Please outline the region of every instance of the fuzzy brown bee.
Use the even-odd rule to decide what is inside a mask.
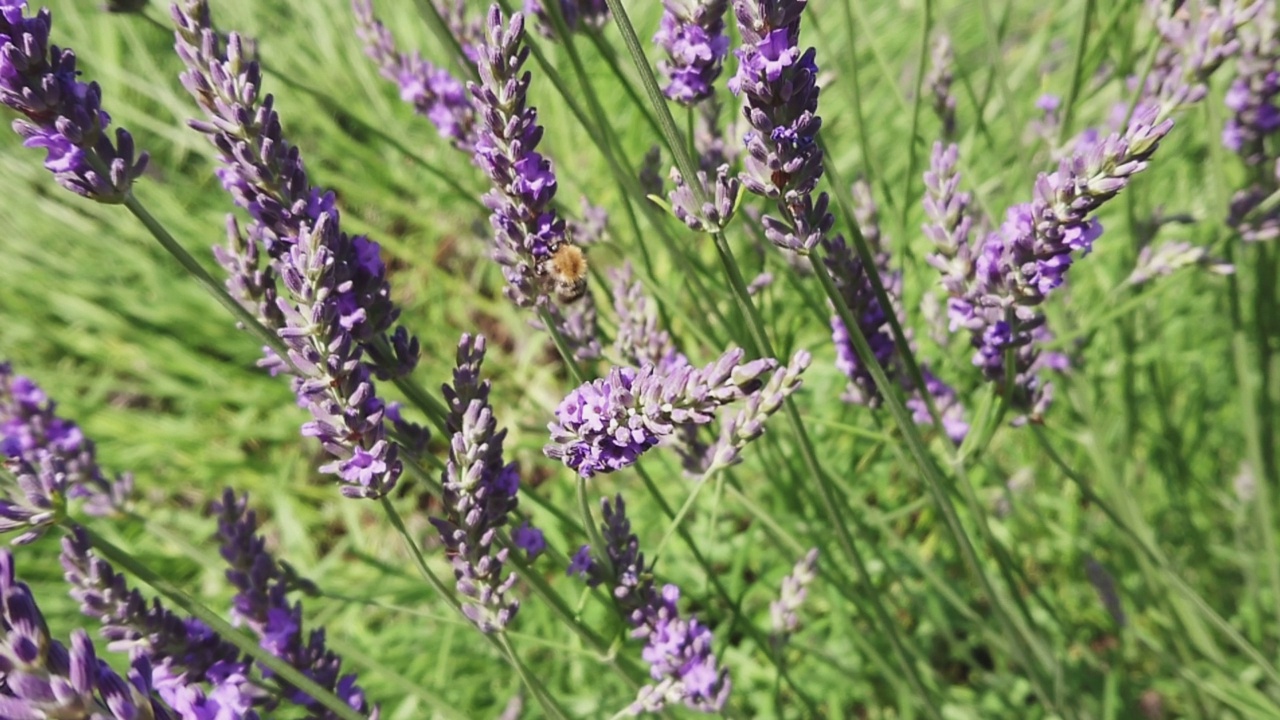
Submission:
[[[584,296],[587,289],[587,259],[582,249],[568,241],[559,243],[548,257],[539,262],[534,271],[542,281],[544,291],[553,293],[561,303],[572,303]]]

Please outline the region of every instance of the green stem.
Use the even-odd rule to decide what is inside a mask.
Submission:
[[[384,496],[379,501],[389,521],[403,540],[414,559],[420,573],[445,601],[458,612],[465,615],[462,604],[437,575],[430,569],[417,543],[409,532],[394,505]],[[543,710],[551,717],[566,718],[564,712],[547,693],[540,680],[524,671],[523,664],[513,650],[502,632],[490,633],[480,631],[481,635],[504,656],[507,661],[516,669],[522,680],[538,701]]]
[[[466,56],[461,46],[459,39],[455,36],[433,1],[429,0],[413,0],[415,4],[437,38],[449,52],[454,62],[462,72],[466,79],[473,81],[479,81],[479,76],[476,68]]]
[[[1274,685],[1280,686],[1280,675],[1270,661],[1226,620],[1219,615],[1196,591],[1181,578],[1165,555],[1158,547],[1151,545],[1100,496],[1095,492],[1085,479],[1067,465],[1046,438],[1042,427],[1031,425],[1032,431],[1051,460],[1079,489],[1086,500],[1100,509],[1122,533],[1130,539],[1143,556],[1160,569],[1167,582],[1181,594],[1217,629],[1256,664]]]
[[[930,53],[930,36],[932,28],[932,0],[924,0],[923,7],[924,16],[921,29],[920,45],[917,60],[910,130],[907,140],[908,163],[900,209],[900,226],[904,233],[904,241],[899,245],[902,249],[903,263],[910,263],[914,257],[911,248],[911,243],[906,240],[907,225],[909,212],[913,206],[913,186],[917,172],[918,157],[917,146],[917,137],[923,100],[922,95],[923,82]],[[844,189],[838,186],[837,195]]]
[[[1056,145],[1061,146],[1065,143],[1070,131],[1075,107],[1083,81],[1084,68],[1090,28],[1095,7],[1095,0],[1086,0],[1076,41],[1076,47],[1071,80],[1067,96],[1063,104],[1062,115]]]
[[[195,279],[204,288],[248,330],[269,347],[281,358],[288,362],[288,351],[280,337],[266,327],[227,292],[223,284],[214,279],[194,257],[181,246],[131,192],[124,200],[123,204],[148,230],[164,249],[182,265]],[[89,154],[90,159],[102,162],[93,154]]]
[[[947,483],[930,455],[914,422],[870,347],[856,320],[845,303],[841,302],[839,293],[825,266],[817,256],[810,256],[811,265],[824,289],[833,300],[838,314],[849,329],[850,337],[860,361],[867,367],[889,410],[902,432],[913,459],[924,475],[936,505],[942,513],[950,532],[956,541],[967,566],[981,584],[1007,634],[1012,639],[1017,660],[1027,672],[1034,691],[1046,707],[1055,707],[1052,699],[1035,669],[1037,665],[1031,659],[1038,654],[1033,652],[1030,641],[1015,623],[982,567],[975,550],[945,490]]]
[[[172,603],[206,625],[213,631],[293,686],[304,692],[342,720],[367,720],[364,716],[346,704],[329,690],[324,688],[293,666],[260,646],[257,639],[234,627],[220,616],[193,598],[174,584],[156,574],[140,563],[129,553],[117,547],[92,530],[81,527],[94,550],[102,555],[109,562],[126,570],[154,589]]]

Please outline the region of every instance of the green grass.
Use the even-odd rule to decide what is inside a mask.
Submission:
[[[1157,695],[1169,717],[1252,718],[1280,716],[1280,625],[1269,501],[1278,490],[1273,431],[1280,386],[1274,360],[1275,247],[1245,246],[1220,222],[1243,173],[1218,147],[1226,66],[1206,102],[1183,113],[1149,169],[1099,215],[1107,232],[1046,308],[1055,331],[1077,359],[1042,427],[1001,427],[957,475],[944,442],[929,435],[927,448],[997,600],[984,593],[889,412],[842,404],[822,289],[734,223],[726,238],[747,280],[766,269],[779,279],[755,300],[778,356],[806,347],[816,356],[795,402],[868,572],[865,579],[848,563],[794,430],[779,413],[739,466],[710,480],[683,524],[706,566],[678,534],[664,546],[656,573],[683,588],[682,606],[716,630],[716,653],[733,674],[732,717],[916,718],[938,707],[945,718],[1133,718]],[[410,555],[376,503],[346,500],[317,471],[323,452],[296,432],[305,419],[286,383],[256,368],[260,344],[179,268],[125,209],[82,202],[59,188],[11,133],[0,139],[0,355],[37,380],[96,441],[105,466],[137,474],[139,520],[88,522],[146,566],[225,615],[230,597],[206,512],[224,485],[249,493],[272,549],[320,586],[321,596],[304,599],[309,623],[321,626],[387,719],[495,717],[521,689],[520,677],[418,575]],[[345,0],[226,1],[212,7],[217,26],[256,37],[289,139],[300,147],[314,182],[337,192],[348,232],[367,232],[382,244],[405,323],[421,337],[424,357],[412,380],[433,394],[449,379],[458,335],[479,330],[489,336],[494,405],[531,500],[521,503],[558,553],[534,569],[622,657],[640,661],[611,607],[565,576],[563,557],[588,540],[575,507],[573,474],[541,455],[553,409],[573,383],[546,336],[501,295],[502,276],[486,256],[488,221],[475,203],[487,180],[406,106],[362,54]],[[1088,33],[1079,32],[1085,3],[884,3],[814,0],[801,30],[824,71],[820,112],[832,176],[870,180],[894,257],[906,272],[904,306],[923,359],[959,390],[972,414],[989,394],[958,335],[946,349],[931,342],[918,303],[937,286],[921,227],[920,176],[940,127],[925,103],[913,122],[925,6],[956,47],[961,169],[983,212],[996,223],[1054,163],[1045,144],[1024,131],[1042,91],[1066,96],[1081,61],[1073,131],[1100,123],[1124,93],[1120,76],[1140,72],[1152,29],[1141,9],[1121,0],[1098,0]],[[198,112],[179,82],[171,34],[142,18],[103,14],[94,2],[52,1],[55,44],[74,48],[86,77],[102,84],[105,109],[153,155],[135,195],[209,269],[231,203],[213,176],[212,148],[184,123]],[[533,59],[531,99],[548,131],[542,150],[556,162],[562,205],[575,211],[580,194],[611,210],[610,240],[590,253],[599,270],[632,260],[682,347],[698,363],[752,340],[709,236],[693,234],[636,196],[637,235],[623,207],[627,188],[592,141],[606,134],[583,126]],[[629,704],[635,693],[522,581],[523,606],[509,636],[514,649],[571,717],[608,718]],[[592,124],[593,92],[631,169],[659,138],[588,39],[577,38],[589,90],[563,47],[533,35]],[[1122,288],[1154,212],[1191,214],[1195,224],[1163,226],[1157,239],[1185,239],[1233,258],[1241,274],[1230,280],[1190,268],[1137,289]],[[778,656],[768,649],[769,604],[793,564],[816,545],[822,571],[801,614],[802,630]],[[17,551],[19,574],[33,586],[56,634],[85,624],[62,584],[52,537]],[[590,480],[591,500],[624,492],[642,548],[655,550],[671,524],[635,470]],[[426,515],[439,507],[407,474],[393,500],[438,575],[451,573]],[[448,61],[413,3],[376,3],[403,47]],[[673,510],[693,491],[672,452],[652,451],[640,465]],[[1085,575],[1090,556],[1113,576],[1128,622],[1117,627]],[[632,19],[649,54],[659,4],[632,3]],[[1263,462],[1252,470],[1257,499],[1241,498],[1232,485],[1250,455],[1250,435]],[[602,39],[637,92],[641,82],[614,25]],[[593,288],[609,336],[617,324],[600,274]],[[924,696],[909,689],[891,637],[926,687]],[[395,137],[413,159],[367,128]],[[739,104],[725,92],[726,116]]]

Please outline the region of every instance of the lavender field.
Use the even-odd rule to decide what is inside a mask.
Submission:
[[[1280,717],[1280,429],[1280,1],[979,0],[525,0],[177,0],[0,0],[0,200],[0,719],[695,718],[1151,719]]]

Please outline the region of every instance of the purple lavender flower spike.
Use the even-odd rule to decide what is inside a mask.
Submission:
[[[633,268],[628,261],[618,268],[611,270],[610,275],[613,286],[614,308],[619,320],[613,349],[616,355],[627,364],[637,368],[646,364],[654,365],[661,371],[689,365],[687,357],[679,351],[669,332],[660,327],[657,307],[644,292],[643,284],[635,278]]]
[[[526,520],[511,532],[512,543],[521,550],[525,551],[527,559],[530,562],[545,551],[547,545],[543,531],[533,526]]]
[[[694,618],[681,618],[677,605],[680,594],[678,587],[668,584],[659,589],[653,579],[652,566],[646,565],[637,537],[631,530],[622,495],[617,495],[612,505],[607,498],[603,502],[602,534],[606,545],[601,558],[595,559],[586,545],[576,553],[569,574],[579,574],[592,588],[603,584],[609,588],[622,615],[633,628],[632,636],[647,641],[641,656],[649,665],[654,684],[643,687],[629,710],[632,715],[660,711],[669,705],[680,704],[697,711],[710,713],[719,712],[727,701],[732,686],[727,669],[720,668],[711,648],[712,636],[710,629]]]
[[[287,594],[296,584],[296,577],[285,569],[267,552],[263,538],[255,533],[256,513],[247,507],[247,498],[237,498],[232,490],[226,489],[221,501],[214,504],[214,511],[218,516],[218,536],[221,554],[229,566],[225,576],[238,591],[233,603],[232,616],[236,622],[247,626],[258,636],[262,647],[291,665],[324,688],[332,692],[354,709],[376,720],[379,710],[367,702],[354,674],[341,675],[341,657],[326,648],[324,629],[316,629],[304,637],[301,603],[289,604]],[[312,697],[277,678],[288,702],[306,709],[311,717],[324,719],[337,717]],[[260,671],[267,679],[275,676],[268,668],[259,666]]]
[[[824,170],[822,151],[815,141],[822,120],[816,115],[819,95],[814,48],[801,52],[798,44],[800,20],[807,2],[803,0],[735,0],[734,9],[744,45],[734,52],[739,59],[738,71],[729,82],[730,91],[744,98],[743,115],[752,129],[745,136],[747,156],[741,182],[750,192],[775,200],[785,219],[765,218],[768,240],[783,248],[805,255],[812,250],[832,223],[824,193],[815,201],[812,195]]]
[[[1248,0],[1226,0],[1220,4],[1198,3],[1198,15],[1193,17],[1187,8],[1171,9],[1171,4],[1148,0],[1161,38],[1154,63],[1143,88],[1143,103],[1161,107],[1161,120],[1177,108],[1198,102],[1208,94],[1207,81],[1214,72],[1242,49],[1239,34],[1242,27],[1256,19],[1270,3]]]
[[[872,252],[875,269],[893,306],[884,308],[874,294],[867,268],[839,234],[822,239],[826,255],[824,260],[846,307],[858,323],[858,329],[866,339],[877,363],[889,378],[899,384],[907,393],[906,403],[918,424],[932,424],[932,418],[924,392],[931,396],[943,419],[943,430],[955,442],[962,440],[968,429],[957,394],[922,363],[919,368],[925,381],[925,389],[916,388],[892,336],[890,321],[891,315],[902,322],[904,312],[900,306],[902,275],[890,267],[890,258],[880,231],[878,213],[868,185],[863,181],[857,181],[852,188],[856,220]],[[870,371],[855,352],[850,331],[838,312],[831,317],[832,339],[836,349],[836,366],[849,380],[843,400],[878,408],[883,399]],[[915,352],[909,334],[907,351]]]
[[[55,413],[56,405],[31,378],[14,374],[9,363],[0,361],[0,455],[36,474],[55,469],[63,478],[59,483],[68,498],[85,498],[84,512],[94,516],[107,516],[123,510],[132,492],[133,478],[128,473],[109,478],[97,463],[95,445],[73,421],[60,417]]]
[[[696,181],[701,184],[710,199],[699,207],[692,190],[687,185],[677,169],[672,168],[671,176],[674,186],[669,198],[675,216],[695,231],[710,233],[722,230],[730,221],[736,208],[740,187],[739,180],[730,174],[728,165],[721,165],[715,172],[715,180],[709,180],[707,171],[698,171]]]
[[[126,579],[94,552],[87,535],[76,526],[63,538],[61,560],[71,597],[79,602],[82,613],[102,623],[102,634],[111,650],[128,651],[133,657],[146,659],[150,667],[150,681],[160,696],[184,718],[199,710],[207,714],[194,717],[219,717],[210,710],[220,710],[234,717],[257,718],[251,707],[270,699],[266,693],[254,687],[248,678],[248,662],[234,646],[196,619],[179,617],[168,610],[157,600],[148,603],[137,590],[129,588]],[[197,684],[208,683],[212,689],[206,694]]]
[[[609,215],[607,209],[601,206],[595,206],[584,196],[580,198],[581,219],[570,219],[566,221],[566,229],[571,235],[573,243],[582,247],[589,247],[603,242],[607,236]]]
[[[1280,238],[1280,210],[1273,207],[1269,210],[1264,209],[1264,201],[1280,190],[1280,161],[1274,149],[1268,150],[1267,143],[1273,141],[1280,128],[1280,52],[1280,21],[1272,11],[1258,16],[1251,33],[1242,36],[1240,56],[1236,66],[1236,75],[1226,95],[1226,104],[1232,114],[1223,130],[1223,144],[1241,157],[1249,172],[1249,184],[1234,194],[1231,200],[1227,222],[1247,242],[1258,242]]]
[[[667,59],[657,65],[668,81],[662,92],[670,99],[685,106],[691,106],[708,98],[713,94],[715,81],[720,76],[724,59],[728,52],[729,40],[725,32],[724,16],[728,4],[727,0],[662,0],[664,9],[659,30],[652,40],[667,53]]]
[[[943,273],[943,284],[951,298],[948,307],[953,329],[968,329],[976,351],[973,360],[989,380],[1003,384],[1012,371],[1016,387],[1004,389],[1035,421],[1047,405],[1050,386],[1037,376],[1040,369],[1065,366],[1062,356],[1050,353],[1042,355],[1035,346],[1052,337],[1037,306],[1062,284],[1076,252],[1087,254],[1103,229],[1092,213],[1128,185],[1133,175],[1145,169],[1149,159],[1173,125],[1170,119],[1160,119],[1162,109],[1154,105],[1137,108],[1124,134],[1116,133],[1088,147],[1079,147],[1052,173],[1041,173],[1035,183],[1033,201],[1009,208],[1002,226],[971,247],[968,241],[970,225],[964,220],[968,195],[957,194],[956,149],[936,145],[925,181],[930,200],[925,209],[931,216],[925,231],[939,249],[928,261]],[[1017,366],[1009,370],[1004,363],[1011,350]]]
[[[79,82],[74,51],[49,44],[52,14],[46,7],[30,17],[25,16],[26,0],[1,0],[0,5],[0,103],[25,116],[13,122],[14,131],[23,138],[25,147],[42,148],[46,151],[45,166],[63,187],[79,195],[104,203],[121,203],[128,197],[132,184],[146,169],[148,153],[136,154],[132,136],[122,128],[116,128],[114,141],[107,131],[111,117],[101,108],[101,91],[97,83]],[[98,168],[106,169],[105,177]]]
[[[485,338],[464,334],[459,342],[453,385],[442,388],[450,409],[447,423],[452,435],[447,466],[442,477],[444,517],[430,519],[439,532],[451,559],[458,590],[465,599],[462,612],[483,632],[500,632],[513,620],[519,608],[519,601],[506,595],[517,579],[514,573],[503,573],[510,550],[495,547],[496,534],[509,522],[518,505],[519,471],[514,463],[504,464],[502,447],[507,431],[498,429],[489,400],[490,382],[479,378],[485,351]],[[525,525],[513,540],[531,556],[546,546],[540,532]]]
[[[953,68],[955,60],[950,37],[945,33],[939,33],[933,38],[930,68],[924,82],[930,93],[932,109],[942,123],[942,137],[949,139],[956,134],[956,109],[957,101],[951,90],[953,82]]]
[[[696,468],[704,477],[741,462],[741,453],[745,446],[763,434],[767,420],[780,409],[787,398],[802,387],[801,376],[811,363],[811,354],[804,350],[798,350],[787,365],[777,368],[769,379],[760,389],[749,396],[743,408],[723,423],[718,440],[703,451],[703,460],[695,464],[687,457],[684,464],[686,471]]]
[[[783,580],[778,601],[770,602],[770,614],[774,634],[781,639],[796,633],[800,623],[798,613],[806,598],[808,587],[817,576],[818,548],[812,548],[795,565],[792,572]]]
[[[0,666],[4,667],[4,681],[0,691],[0,717],[16,720],[40,720],[44,718],[92,718],[96,720],[169,720],[176,718],[196,720],[213,716],[173,712],[155,697],[150,664],[145,657],[134,657],[127,679],[122,678],[97,656],[88,634],[79,628],[72,633],[70,649],[51,637],[44,618],[27,585],[17,580],[12,556],[8,550],[0,550]],[[257,718],[251,715],[222,715],[227,718]]]
[[[412,105],[416,112],[433,123],[441,135],[459,149],[471,153],[475,148],[476,118],[465,85],[447,71],[428,62],[416,51],[411,54],[399,53],[391,32],[373,14],[372,0],[351,0],[356,19],[356,33],[364,44],[366,54],[378,65],[381,75],[398,86],[402,100]],[[475,45],[465,42],[464,49],[474,61],[478,51]],[[455,23],[464,23],[461,8],[455,8],[451,16]]]
[[[478,68],[481,82],[468,85],[480,120],[475,151],[477,164],[489,175],[494,187],[481,199],[492,212],[491,223],[495,231],[494,259],[502,266],[507,283],[506,296],[521,307],[550,307],[550,301],[537,268],[567,242],[566,226],[552,205],[558,186],[552,161],[536,151],[544,130],[537,122],[536,109],[526,105],[531,75],[522,69],[530,53],[524,42],[524,16],[516,12],[505,27],[502,12],[495,4],[489,12]],[[552,310],[562,335],[571,341],[577,358],[592,358],[600,355],[594,301],[589,293],[567,310]]]
[[[778,367],[775,360],[765,359],[742,363],[743,351],[735,348],[701,369],[686,365],[663,369],[647,363],[638,368],[615,367],[603,378],[586,383],[571,392],[556,409],[556,420],[548,425],[552,442],[543,448],[547,456],[561,461],[584,478],[615,471],[635,463],[640,455],[683,425],[704,425],[714,420],[716,410],[725,404],[748,397],[763,385],[763,376]]]
[[[1211,256],[1207,248],[1183,241],[1169,241],[1157,246],[1147,245],[1142,248],[1135,263],[1135,268],[1125,282],[1134,286],[1146,283],[1158,277],[1170,275],[1182,268],[1192,266],[1200,266],[1215,274],[1225,275],[1234,273],[1234,266]]]
[[[235,222],[229,222],[227,246],[216,252],[219,262],[232,274],[227,288],[284,341],[289,357],[282,358],[269,351],[263,363],[272,373],[292,373],[300,404],[312,413],[312,421],[304,425],[302,434],[317,437],[333,459],[320,470],[337,475],[346,496],[376,498],[391,490],[403,470],[396,449],[386,438],[384,406],[373,385],[374,375],[387,379],[410,373],[417,362],[418,342],[402,327],[391,329],[398,316],[377,244],[362,236],[350,236],[340,230],[340,216],[333,195],[311,185],[299,154],[284,137],[270,94],[259,101],[261,78],[258,63],[245,59],[242,39],[232,32],[224,46],[210,21],[207,5],[201,0],[187,0],[173,8],[177,52],[188,67],[181,80],[210,119],[191,123],[208,137],[220,154],[219,179],[254,222],[243,236]]]

